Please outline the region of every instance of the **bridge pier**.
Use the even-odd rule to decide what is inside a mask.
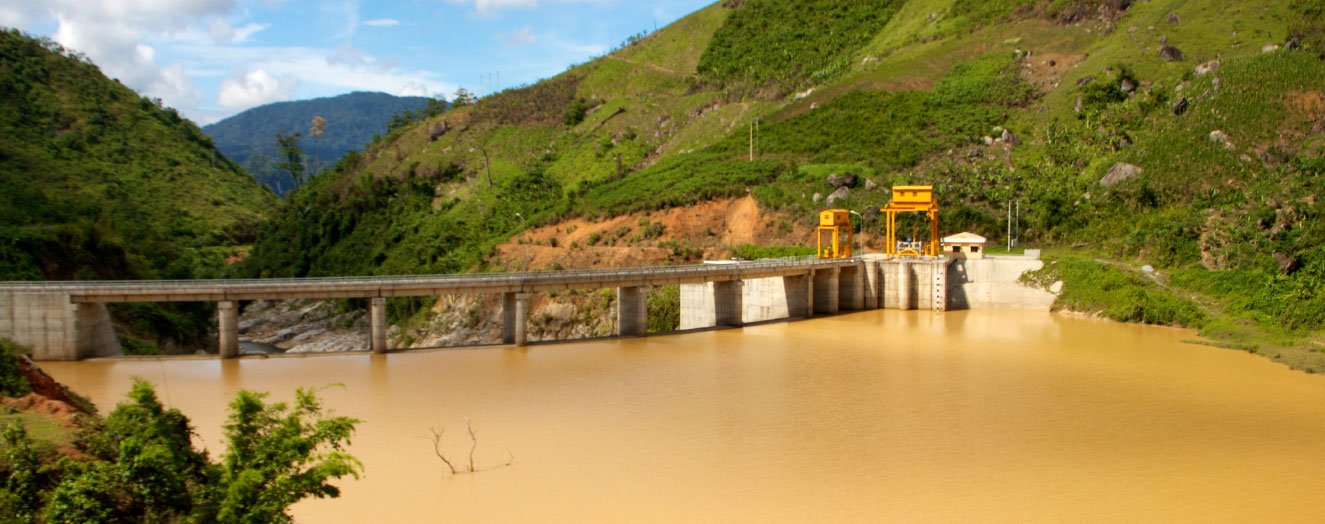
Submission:
[[[839,310],[857,311],[865,309],[865,296],[863,266],[859,264],[839,267]]]
[[[529,293],[506,292],[502,294],[503,316],[502,340],[504,344],[511,344],[517,346],[527,345],[527,324],[529,308]]]
[[[386,317],[385,298],[381,297],[372,297],[370,301],[370,345],[372,353],[387,353],[388,347],[386,333],[387,318]]]
[[[836,314],[839,310],[839,297],[840,287],[839,282],[840,268],[834,267],[816,270],[813,275],[814,310],[815,314]]]
[[[880,279],[879,271],[880,265],[878,260],[868,259],[863,263],[864,277],[862,282],[863,290],[863,307],[866,309],[879,309],[883,307],[882,300],[880,293]]]
[[[792,318],[809,318],[812,314],[812,293],[811,288],[812,278],[805,274],[791,275],[782,277],[786,303],[787,317]]]
[[[743,326],[743,282],[738,279],[736,280],[718,281],[714,282],[714,304],[715,326],[725,326],[738,327]]]
[[[230,359],[238,357],[239,353],[238,338],[238,309],[235,301],[221,301],[217,303],[219,350],[220,357],[224,359]]]
[[[648,328],[648,310],[647,306],[648,286],[643,286],[617,287],[617,318],[618,336],[643,336],[647,334]]]
[[[898,309],[905,310],[915,309],[914,291],[912,284],[913,277],[911,263],[901,263],[896,265],[898,274],[897,282],[898,296]]]

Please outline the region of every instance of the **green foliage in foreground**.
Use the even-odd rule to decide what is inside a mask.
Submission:
[[[58,456],[38,453],[27,431],[18,423],[4,430],[4,446],[9,454],[0,471],[0,512],[13,522],[181,522],[226,523],[289,522],[288,506],[308,496],[335,497],[340,492],[328,482],[347,475],[357,477],[363,466],[343,450],[358,421],[347,417],[327,417],[313,392],[299,389],[292,407],[284,403],[264,404],[264,394],[241,391],[231,405],[225,435],[229,445],[219,464],[210,461],[205,451],[193,448],[189,420],[180,411],[163,407],[150,384],[139,380],[128,393],[128,399],[102,420],[90,420],[75,444],[85,457]]]
[[[800,87],[808,82],[819,83],[832,79],[849,70],[853,51],[868,43],[878,29],[886,24],[903,3],[895,0],[800,0],[793,2],[778,0],[746,0],[727,19],[724,25],[715,32],[709,46],[699,61],[698,71],[705,80],[723,84],[739,82],[754,88],[769,86],[783,92]]]
[[[1065,257],[1049,260],[1042,269],[1023,275],[1022,279],[1046,288],[1056,281],[1064,282],[1063,289],[1054,307],[1080,312],[1095,313],[1116,321],[1194,327],[1201,327],[1208,319],[1208,315],[1192,300],[1178,296],[1138,270],[1089,259]]]
[[[28,381],[20,372],[18,356],[26,353],[22,348],[6,339],[0,339],[0,397],[7,397],[16,398],[25,395],[31,391]]]

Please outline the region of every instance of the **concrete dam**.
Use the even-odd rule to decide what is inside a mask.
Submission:
[[[0,282],[0,336],[31,348],[37,360],[73,360],[122,354],[106,304],[122,302],[217,302],[218,349],[222,358],[238,357],[238,304],[239,300],[369,298],[371,328],[370,349],[378,353],[387,351],[385,299],[391,297],[489,293],[502,295],[503,343],[525,346],[530,294],[571,289],[616,288],[616,336],[647,335],[647,294],[650,286],[681,285],[681,330],[726,326],[878,308],[944,311],[951,309],[1001,309],[1048,310],[1056,294],[1026,286],[1017,281],[1022,273],[1042,266],[1037,253],[1030,256],[1011,256],[969,260],[946,257],[888,257],[880,255],[820,260],[812,257],[675,266],[489,274],[195,281],[57,282]]]

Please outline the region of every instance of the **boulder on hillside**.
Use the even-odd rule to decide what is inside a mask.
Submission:
[[[1167,22],[1173,24],[1177,24],[1181,22],[1180,16],[1175,12],[1169,14],[1167,18]]]
[[[864,189],[867,191],[871,191],[879,185],[869,178],[865,178],[865,182]]]
[[[1221,65],[1220,61],[1216,60],[1213,60],[1197,66],[1194,71],[1196,75],[1204,75],[1219,69]]]
[[[430,126],[429,133],[429,142],[435,141],[451,130],[451,128],[446,120],[442,120]]]
[[[1222,144],[1228,142],[1228,137],[1227,133],[1222,130],[1213,130],[1209,136],[1209,140],[1213,143]]]
[[[1190,99],[1186,97],[1179,98],[1173,105],[1172,110],[1173,114],[1179,116],[1183,114],[1188,108],[1190,104]]]
[[[818,192],[817,192],[813,194],[812,199],[813,202],[816,203],[820,202],[823,198],[822,194]]]
[[[850,192],[848,187],[842,186],[844,187],[840,187],[826,198],[825,203],[827,207],[832,208],[837,201],[845,199],[849,196]]]
[[[1166,61],[1181,61],[1185,60],[1185,56],[1182,51],[1175,47],[1167,45],[1160,47],[1159,56]]]
[[[1109,8],[1119,11],[1124,11],[1131,7],[1132,3],[1132,0],[1107,0],[1106,3]]]
[[[1120,84],[1120,89],[1124,92],[1130,94],[1134,92],[1137,87],[1136,83],[1129,79],[1123,79]]]
[[[1131,164],[1120,162],[1115,164],[1099,182],[1103,187],[1109,187],[1129,179],[1137,177],[1145,171],[1141,167]]]
[[[854,188],[858,182],[857,176],[849,173],[843,174],[832,174],[827,177],[827,182],[831,187],[838,188],[845,187]]]
[[[1011,146],[1019,146],[1021,142],[1018,136],[1008,130],[1004,130],[1001,137],[1002,141],[1007,144]]]
[[[881,206],[869,206],[862,215],[862,220],[866,222],[880,215],[881,211]]]
[[[1298,260],[1287,255],[1277,252],[1272,253],[1272,255],[1275,260],[1279,263],[1280,272],[1286,275],[1290,275],[1295,272],[1300,268],[1300,264]]]

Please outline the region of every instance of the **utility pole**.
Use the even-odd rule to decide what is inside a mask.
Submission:
[[[1019,201],[1017,201],[1016,204],[1015,218],[1014,235],[1015,235],[1014,246],[1018,246],[1019,244],[1020,229],[1019,214],[1019,207],[1020,209]]]
[[[519,212],[514,215],[522,221],[522,240],[521,244],[522,248],[522,257],[524,260],[524,272],[528,273],[529,260],[527,256],[527,246],[528,242],[527,237],[527,221]]]
[[[1011,233],[1012,229],[1012,202],[1008,200],[1007,221],[1007,248],[1010,254],[1012,245]]]

